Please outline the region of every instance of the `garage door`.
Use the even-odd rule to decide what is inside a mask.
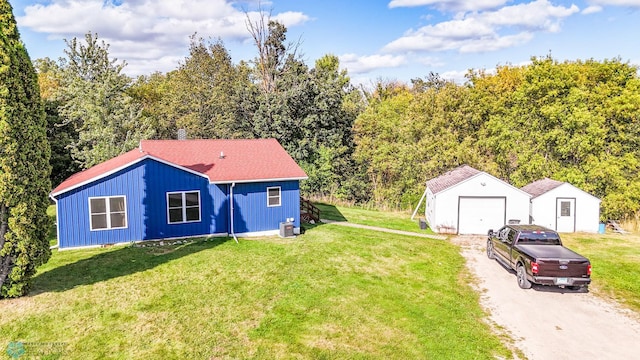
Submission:
[[[500,228],[505,224],[506,218],[506,197],[459,197],[458,226],[458,234],[487,234],[488,230],[492,229],[496,230]]]

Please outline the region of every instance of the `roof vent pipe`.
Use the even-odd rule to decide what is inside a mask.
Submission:
[[[177,130],[177,136],[178,140],[186,140],[186,130],[182,128]]]
[[[225,155],[223,151],[221,151],[219,157],[220,159],[224,159],[225,157]]]

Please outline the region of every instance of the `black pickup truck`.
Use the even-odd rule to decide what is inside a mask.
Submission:
[[[588,259],[563,246],[558,233],[545,227],[534,225],[506,225],[496,232],[489,229],[486,249],[489,259],[496,259],[506,267],[515,271],[519,288],[527,289],[531,287],[532,283],[565,287],[572,289],[578,289],[589,285],[591,281],[591,265]]]

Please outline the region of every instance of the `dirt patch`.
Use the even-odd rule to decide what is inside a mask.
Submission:
[[[605,359],[627,359],[636,358],[640,352],[640,323],[636,314],[616,304],[598,297],[586,291],[574,291],[544,286],[536,286],[528,290],[523,290],[518,287],[515,275],[497,262],[486,257],[486,237],[475,236],[458,236],[451,239],[452,243],[459,245],[467,266],[477,280],[475,286],[481,295],[481,304],[490,314],[490,320],[503,329],[514,339],[514,344],[529,360],[542,359],[569,359],[582,358]]]

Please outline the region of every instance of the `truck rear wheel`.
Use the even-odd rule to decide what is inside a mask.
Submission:
[[[521,264],[518,264],[516,272],[517,280],[519,287],[523,289],[528,289],[532,286],[531,282],[527,279],[525,267]]]

